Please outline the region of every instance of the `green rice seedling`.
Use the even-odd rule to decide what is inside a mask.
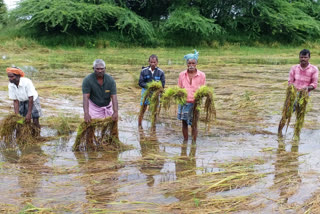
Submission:
[[[142,103],[139,114],[139,121],[141,121],[143,119],[146,108],[147,107],[143,104],[147,101],[151,102],[151,100],[153,93],[157,91],[162,89],[163,91],[162,83],[159,81],[152,81],[147,84],[147,89],[144,93],[143,95],[143,99]],[[155,110],[154,112],[157,112],[158,105],[154,106]],[[160,91],[159,92],[160,94]]]
[[[83,122],[79,125],[75,142],[73,146],[73,151],[87,150],[85,151],[92,150],[108,150],[108,151],[112,150],[117,151],[126,147],[119,141],[118,132],[118,124],[115,120],[114,122],[111,117],[108,117],[104,119],[92,119],[90,123]]]
[[[199,119],[200,113],[200,109],[202,104],[203,98],[207,98],[206,99],[204,106],[204,110],[206,114],[206,122],[208,122],[214,118],[215,120],[216,118],[216,111],[214,103],[214,98],[213,89],[207,86],[201,86],[196,92],[194,95],[195,100],[194,104],[193,113],[192,127],[194,128],[198,126],[197,125]]]
[[[299,140],[300,136],[300,133],[303,126],[304,122],[305,115],[307,111],[307,106],[309,99],[308,91],[304,90],[299,92],[298,93],[297,97],[296,114],[296,121],[294,129],[294,138],[295,140]]]
[[[179,87],[175,86],[175,87],[165,89],[164,93],[162,95],[161,99],[161,103],[164,109],[169,109],[172,103],[176,104],[183,105],[186,103],[187,96],[187,92],[186,89],[183,89]]]
[[[283,108],[282,113],[282,117],[279,124],[278,130],[278,134],[280,135],[282,134],[282,130],[285,125],[287,125],[286,132],[290,123],[291,117],[293,112],[294,104],[296,98],[297,92],[296,88],[292,85],[289,85],[287,88],[286,93],[286,97]]]
[[[10,114],[1,121],[0,126],[0,135],[1,139],[8,143],[12,143],[15,139],[19,144],[30,144],[35,142],[36,140],[35,136],[36,137],[40,131],[38,127],[37,127],[32,123],[27,123],[25,122],[25,118],[17,114]]]

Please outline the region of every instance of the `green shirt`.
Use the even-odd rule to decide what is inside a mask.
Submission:
[[[101,107],[109,105],[111,99],[111,95],[116,95],[116,84],[113,78],[107,74],[104,74],[104,78],[102,87],[97,81],[95,73],[90,73],[83,81],[82,86],[82,90],[83,94],[90,94],[90,100],[96,105]]]

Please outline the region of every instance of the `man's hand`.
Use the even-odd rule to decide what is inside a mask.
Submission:
[[[27,123],[30,123],[31,121],[31,113],[27,113],[26,116],[25,120],[26,120]]]
[[[113,113],[112,118],[113,121],[118,121],[118,112],[117,111]]]
[[[85,123],[86,122],[88,123],[91,122],[91,115],[90,117],[89,113],[85,113],[84,116]]]
[[[307,90],[305,91],[309,92],[315,88],[312,86],[308,86],[303,88],[301,89],[303,90]]]

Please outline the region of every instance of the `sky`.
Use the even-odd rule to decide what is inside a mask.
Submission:
[[[4,0],[4,1],[7,6],[7,7],[9,10],[14,8],[16,5],[16,3],[20,1],[21,0]]]

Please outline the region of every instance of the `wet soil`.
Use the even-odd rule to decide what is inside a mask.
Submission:
[[[140,93],[134,82],[139,70],[128,58],[117,59],[117,49],[115,55],[110,60],[107,70],[117,81],[120,114],[119,127],[120,141],[128,145],[132,145],[133,149],[116,152],[72,152],[76,133],[31,146],[20,146],[1,142],[0,157],[0,211],[4,213],[32,212],[47,213],[201,213],[302,213],[309,210],[311,214],[317,212],[317,206],[311,206],[312,202],[318,202],[320,167],[320,140],[319,106],[320,96],[318,90],[312,92],[312,99],[299,142],[292,142],[293,130],[292,124],[283,138],[279,139],[277,134],[290,66],[296,62],[296,56],[286,55],[279,58],[250,55],[246,57],[224,53],[210,60],[210,49],[203,53],[204,57],[203,64],[199,63],[198,68],[206,73],[208,85],[214,88],[217,113],[217,120],[208,125],[200,121],[198,138],[196,143],[182,141],[181,122],[176,119],[176,108],[172,107],[170,111],[161,113],[154,133],[150,128],[150,113],[146,112],[142,130],[138,128]],[[46,118],[63,113],[66,117],[71,116],[83,117],[82,108],[81,85],[82,78],[91,71],[81,64],[79,71],[72,67],[70,72],[60,68],[70,66],[67,62],[52,62],[43,61],[33,79],[35,85],[39,90],[40,98],[44,114],[41,133],[43,137],[57,137],[57,130],[46,125]],[[179,74],[186,67],[179,61],[169,60],[169,55],[160,62],[160,66],[166,73],[167,87],[175,85]],[[6,88],[7,80],[3,75],[0,84],[3,89],[0,93],[0,116],[4,117],[12,108],[12,103],[8,101]],[[43,78],[47,75],[53,76],[51,80]],[[293,116],[291,124],[295,122]]]

